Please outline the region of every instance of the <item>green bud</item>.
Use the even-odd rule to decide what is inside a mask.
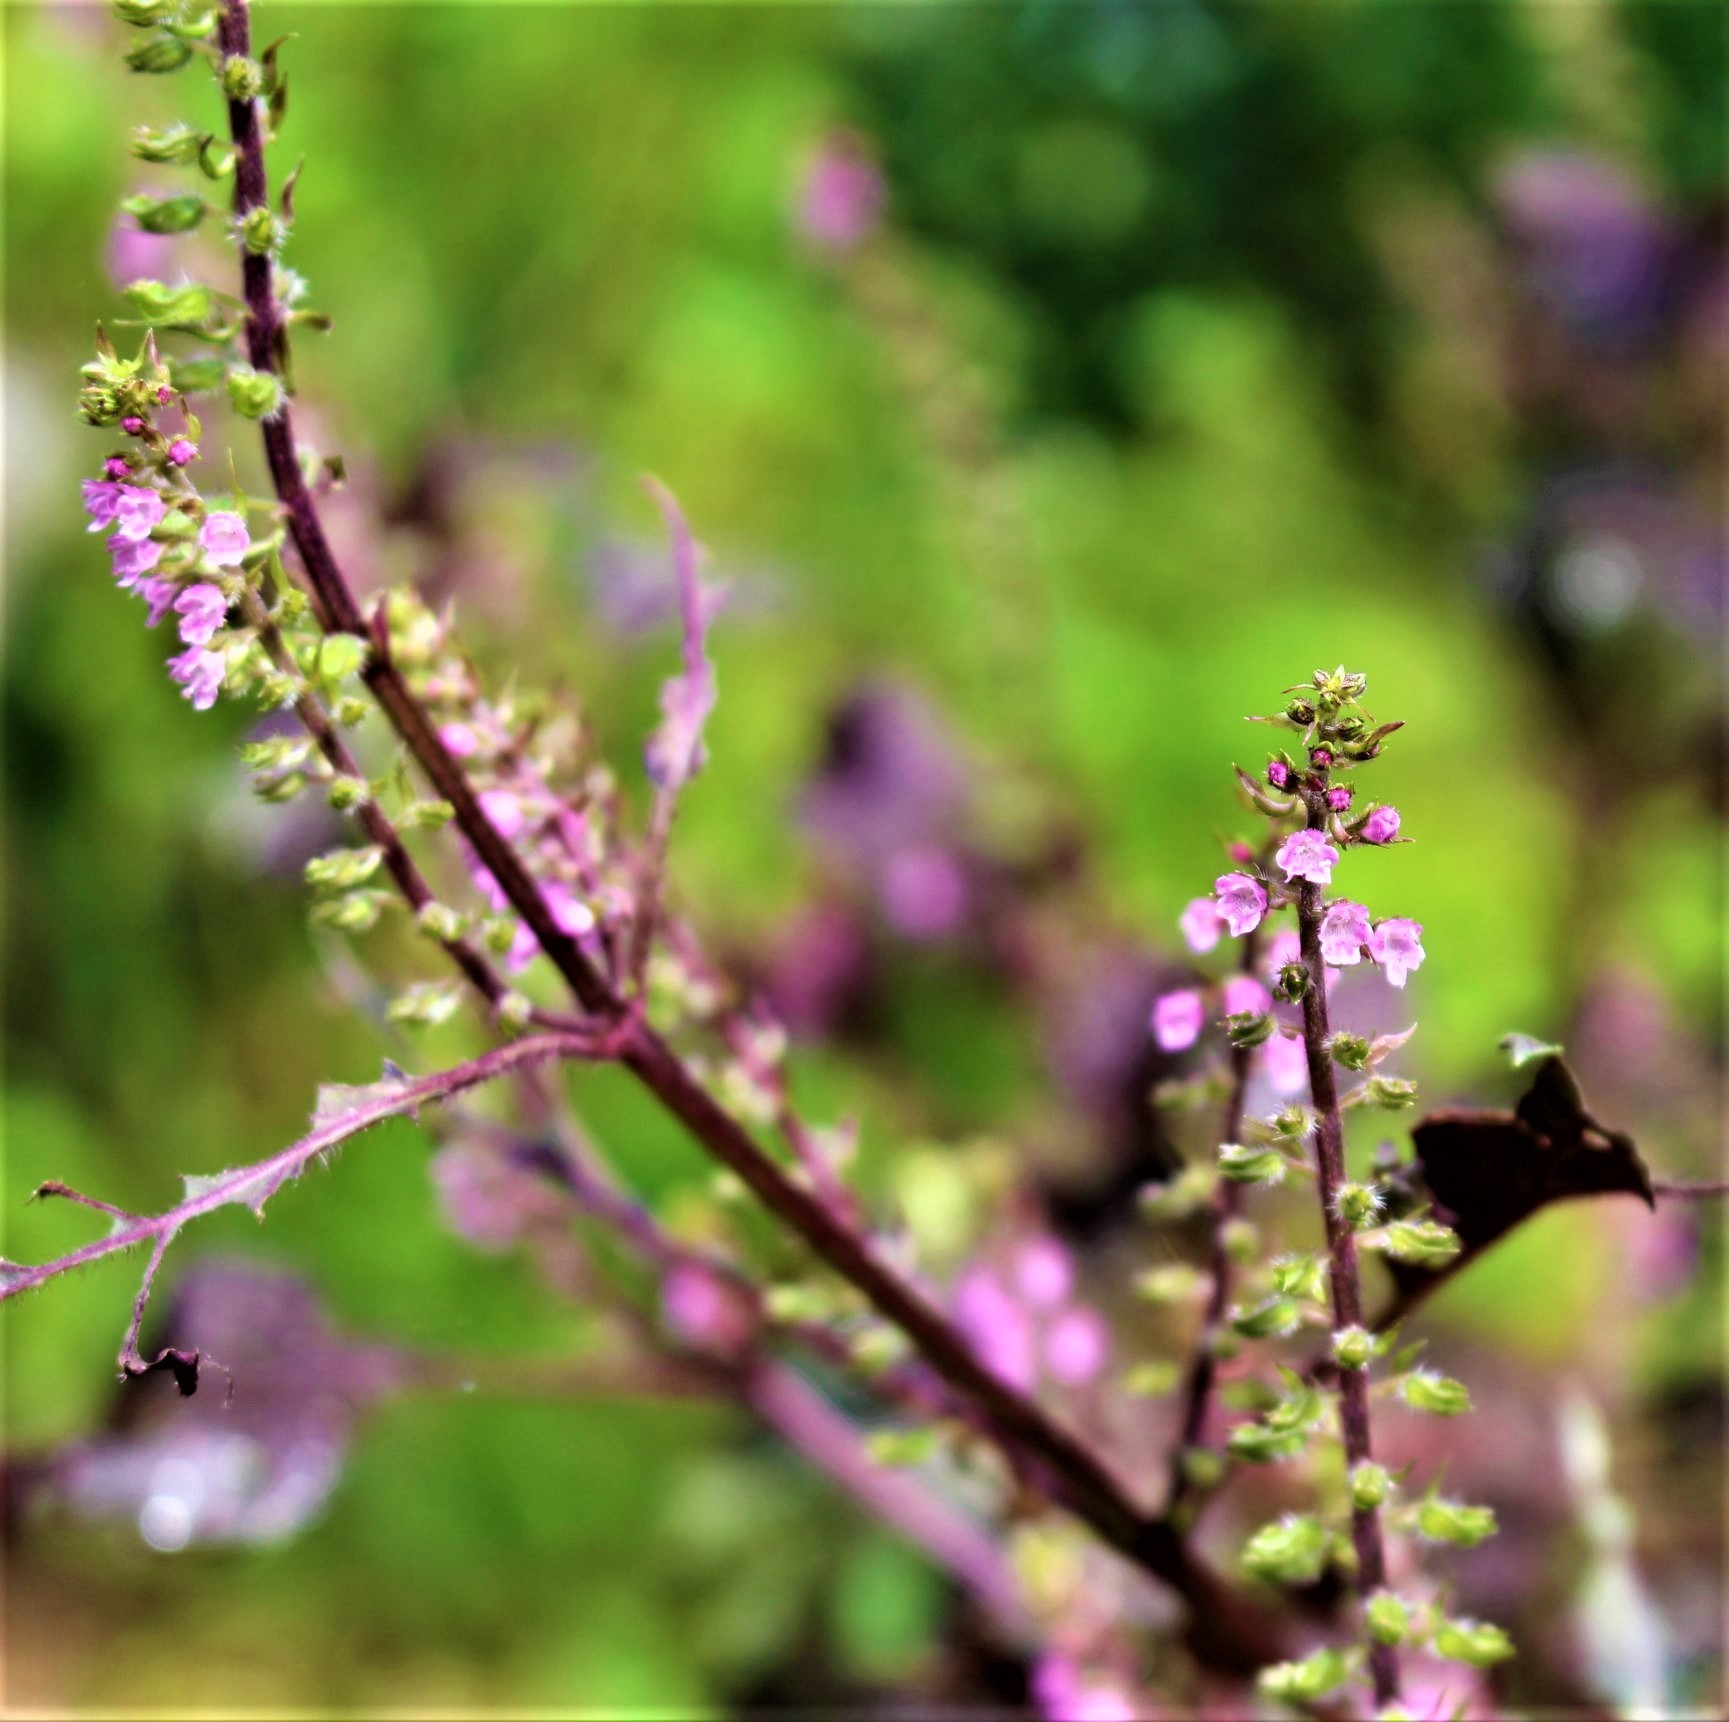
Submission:
[[[388,899],[383,892],[357,891],[315,904],[312,913],[315,921],[349,933],[366,932],[376,925],[384,902]]]
[[[1293,723],[1305,728],[1314,721],[1317,714],[1315,705],[1307,699],[1297,699],[1290,702],[1285,711],[1285,716]]]
[[[1289,1169],[1282,1154],[1274,1148],[1257,1148],[1236,1144],[1223,1144],[1218,1152],[1218,1168],[1221,1175],[1232,1182],[1277,1186],[1283,1181]]]
[[[1283,1337],[1295,1332],[1301,1324],[1301,1309],[1294,1299],[1275,1297],[1263,1301],[1253,1308],[1233,1314],[1230,1324],[1233,1330],[1247,1338]]]
[[[1319,1256],[1311,1254],[1292,1254],[1276,1258],[1270,1265],[1273,1284],[1276,1290],[1282,1294],[1308,1301],[1323,1301],[1327,1292],[1326,1265]]]
[[[1294,961],[1285,964],[1281,967],[1275,981],[1274,990],[1277,995],[1288,1002],[1299,1003],[1307,992],[1309,981],[1308,971],[1301,962]]]
[[[1398,1110],[1412,1107],[1418,1095],[1417,1084],[1406,1079],[1375,1075],[1370,1077],[1365,1087],[1365,1102],[1381,1109]]]
[[[113,10],[119,20],[135,27],[148,27],[166,22],[172,17],[177,0],[113,0]]]
[[[534,1007],[531,1000],[518,991],[513,990],[506,993],[497,1006],[498,1020],[503,1027],[512,1031],[519,1031],[529,1025]]]
[[[1320,1700],[1336,1690],[1349,1678],[1350,1666],[1344,1652],[1327,1647],[1302,1660],[1280,1663],[1262,1670],[1257,1677],[1258,1687],[1265,1696],[1287,1703],[1300,1706]]]
[[[1353,1370],[1363,1369],[1372,1361],[1375,1349],[1373,1336],[1359,1325],[1338,1330],[1333,1337],[1330,1354],[1341,1368]]]
[[[220,73],[220,82],[225,95],[231,100],[242,101],[256,99],[264,90],[264,74],[258,63],[244,56],[228,56],[223,62]]]
[[[1289,1390],[1285,1397],[1266,1411],[1263,1421],[1268,1428],[1279,1432],[1310,1427],[1320,1422],[1325,1413],[1325,1403],[1317,1389],[1304,1383],[1291,1372],[1283,1371]]]
[[[1465,1619],[1451,1619],[1443,1622],[1435,1632],[1434,1647],[1439,1656],[1476,1667],[1486,1667],[1507,1659],[1515,1654],[1514,1646],[1505,1631],[1497,1625]]]
[[[1270,1013],[1244,1012],[1228,1016],[1225,1020],[1227,1035],[1232,1046],[1242,1049],[1251,1049],[1264,1043],[1274,1033],[1275,1021]]]
[[[280,410],[283,400],[283,390],[279,379],[272,373],[255,371],[250,366],[235,366],[228,371],[227,384],[231,405],[243,416],[254,420],[268,418]]]
[[[454,817],[454,809],[450,803],[442,800],[429,799],[412,801],[402,811],[399,822],[406,829],[438,830],[443,828]]]
[[[451,906],[432,900],[417,910],[416,921],[421,930],[431,937],[444,942],[451,942],[462,936],[467,924],[466,917]]]
[[[1412,1409],[1436,1415],[1451,1416],[1468,1412],[1471,1408],[1469,1393],[1463,1383],[1428,1370],[1412,1370],[1399,1381],[1400,1396]]]
[[[1361,1071],[1366,1068],[1370,1050],[1369,1042],[1363,1036],[1342,1032],[1330,1036],[1325,1045],[1332,1059],[1343,1068],[1354,1071]]]
[[[346,891],[366,882],[377,872],[383,858],[381,846],[372,845],[361,848],[336,850],[309,860],[305,868],[305,876],[309,887],[321,892]]]
[[[196,282],[173,287],[151,280],[136,280],[123,289],[122,296],[139,318],[157,328],[197,329],[207,322],[213,309],[213,296],[210,288]],[[171,363],[171,372],[179,383],[178,372]],[[202,361],[209,365],[219,361]]]
[[[1385,1202],[1379,1187],[1355,1182],[1347,1182],[1339,1188],[1335,1201],[1336,1212],[1354,1231],[1361,1230],[1377,1221]]]
[[[167,74],[179,70],[191,59],[194,51],[190,43],[168,34],[156,34],[134,44],[125,55],[126,64],[133,71],[149,74]]]
[[[272,804],[283,804],[293,799],[306,787],[307,779],[303,773],[292,772],[254,784],[254,792],[262,801]]]
[[[1353,1508],[1366,1510],[1379,1507],[1385,1502],[1392,1486],[1391,1476],[1385,1467],[1373,1461],[1362,1461],[1352,1468],[1349,1475],[1349,1486]]]
[[[1254,1223],[1241,1217],[1234,1217],[1221,1228],[1220,1241],[1225,1256],[1237,1266],[1248,1266],[1258,1257],[1260,1246],[1260,1233]]]
[[[268,255],[280,247],[287,233],[287,226],[266,207],[259,205],[248,211],[239,224],[239,236],[246,250],[255,255]]]
[[[1123,1386],[1132,1396],[1151,1399],[1161,1397],[1174,1389],[1181,1379],[1182,1371],[1179,1365],[1171,1360],[1160,1360],[1134,1366],[1123,1376]]]
[[[1365,1619],[1370,1635],[1381,1644],[1396,1646],[1402,1644],[1410,1637],[1414,1623],[1413,1611],[1405,1601],[1391,1592],[1380,1591],[1369,1597],[1365,1604]]]
[[[461,990],[451,982],[419,982],[412,985],[391,1002],[386,1013],[389,1021],[428,1026],[434,1026],[448,1020],[460,1006]]]
[[[167,165],[187,165],[197,160],[204,143],[204,137],[183,122],[165,128],[139,127],[134,131],[130,144],[131,154],[148,163]]]
[[[364,779],[340,774],[332,779],[327,793],[329,804],[336,812],[351,812],[371,800],[371,789]]]
[[[1251,1464],[1269,1464],[1295,1457],[1303,1452],[1308,1443],[1308,1431],[1302,1428],[1274,1430],[1261,1423],[1244,1423],[1233,1429],[1227,1439],[1227,1449],[1235,1457]]]
[[[1201,1447],[1187,1447],[1180,1454],[1179,1463],[1183,1476],[1190,1485],[1203,1492],[1211,1491],[1223,1481],[1224,1465],[1219,1455],[1210,1449]]]
[[[1432,1498],[1421,1503],[1417,1513],[1417,1528],[1421,1536],[1428,1540],[1466,1548],[1475,1546],[1496,1533],[1496,1519],[1491,1508],[1467,1505],[1438,1498]]]
[[[215,357],[188,360],[170,359],[169,367],[172,384],[177,391],[186,395],[208,392],[220,386],[224,378],[223,362]]]
[[[489,917],[482,925],[481,932],[482,941],[490,951],[497,955],[503,955],[510,950],[515,940],[515,920],[507,915]]]
[[[1240,1564],[1254,1576],[1273,1582],[1292,1584],[1310,1583],[1319,1577],[1326,1558],[1328,1539],[1325,1528],[1316,1516],[1289,1514],[1257,1530],[1243,1550]]]
[[[1271,1121],[1275,1134],[1288,1141],[1299,1142],[1307,1138],[1313,1128],[1313,1119],[1306,1107],[1292,1102],[1281,1108]]]
[[[297,679],[273,670],[262,672],[257,678],[255,685],[260,702],[268,709],[278,709],[292,705],[302,693],[302,685]]]
[[[301,736],[282,736],[242,744],[239,753],[243,763],[250,769],[259,771],[289,769],[300,765],[309,754],[312,744],[309,738]]]
[[[331,709],[332,720],[341,727],[351,728],[363,721],[373,709],[370,702],[358,696],[347,695],[334,700]]]
[[[316,670],[318,680],[325,685],[333,685],[358,672],[365,663],[369,649],[366,641],[356,635],[344,633],[325,635],[319,643]]]
[[[169,235],[187,232],[198,226],[206,212],[207,206],[201,194],[191,193],[160,199],[141,193],[123,199],[120,206],[124,212],[131,215],[144,232],[159,235]]]
[[[1209,1279],[1199,1269],[1189,1264],[1173,1263],[1145,1271],[1135,1277],[1134,1288],[1138,1296],[1156,1303],[1169,1304],[1193,1302],[1205,1295]]]
[[[1461,1239],[1451,1229],[1432,1221],[1400,1221],[1387,1226],[1381,1235],[1379,1246],[1396,1259],[1428,1266],[1442,1266],[1458,1255],[1462,1247]]]

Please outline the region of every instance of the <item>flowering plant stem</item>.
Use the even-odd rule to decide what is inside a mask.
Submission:
[[[1328,1042],[1331,1032],[1326,992],[1327,973],[1321,950],[1322,886],[1305,879],[1298,890],[1297,911],[1301,961],[1308,980],[1302,998],[1303,1034],[1313,1107],[1318,1190],[1326,1235],[1334,1332],[1362,1327],[1362,1305],[1355,1234],[1348,1218],[1339,1211],[1338,1194],[1345,1181],[1342,1117]],[[1340,1421],[1347,1465],[1352,1468],[1372,1459],[1367,1370],[1343,1367],[1339,1372]],[[1378,1507],[1353,1506],[1352,1538],[1357,1560],[1356,1584],[1360,1597],[1367,1597],[1386,1584],[1386,1562]],[[1399,1675],[1396,1651],[1377,1641],[1370,1643],[1369,1665],[1378,1706],[1399,1701]],[[1309,828],[1324,831],[1328,811],[1322,792],[1304,792]]]
[[[1146,1512],[1090,1446],[982,1363],[964,1336],[911,1282],[884,1264],[870,1244],[771,1158],[615,988],[561,925],[516,851],[488,817],[472,784],[395,662],[382,610],[367,621],[335,556],[301,466],[287,401],[261,422],[267,463],[316,618],[327,632],[357,635],[371,646],[361,676],[405,746],[454,813],[454,822],[588,1014],[609,1029],[614,1057],[783,1223],[907,1337],[946,1384],[976,1408],[1000,1441],[1028,1461],[1050,1492],[1110,1544],[1183,1597],[1190,1610],[1190,1640],[1198,1656],[1222,1669],[1246,1672],[1279,1656],[1280,1630],[1201,1563],[1165,1519]],[[274,286],[271,260],[240,245],[248,356],[255,371],[283,374],[287,323]],[[254,97],[229,98],[228,119],[235,152],[236,223],[270,206],[259,101]],[[223,0],[219,21],[220,49],[229,58],[250,56],[248,0]]]

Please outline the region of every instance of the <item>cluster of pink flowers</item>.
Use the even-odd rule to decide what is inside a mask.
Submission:
[[[1102,1316],[1089,1305],[1073,1301],[1074,1275],[1068,1251],[1051,1237],[1037,1237],[1019,1247],[1005,1275],[985,1265],[970,1265],[957,1279],[952,1296],[955,1319],[988,1368],[1011,1384],[1026,1391],[1034,1391],[1042,1374],[1061,1386],[1078,1387],[1097,1379],[1109,1359],[1110,1333]]]
[[[147,627],[156,628],[169,613],[179,616],[178,632],[186,650],[168,661],[169,674],[197,710],[208,710],[216,701],[226,673],[225,659],[209,645],[226,620],[228,600],[220,586],[205,579],[186,584],[156,572],[169,546],[153,535],[169,513],[169,501],[153,486],[131,482],[131,466],[118,456],[105,461],[106,479],[84,481],[83,500],[92,531],[114,528],[106,543],[116,584],[143,597],[147,606]],[[252,545],[243,515],[215,510],[205,515],[196,537],[198,561],[212,569],[236,568]],[[197,453],[195,446],[181,438],[170,447],[168,459],[176,465],[186,465]]]

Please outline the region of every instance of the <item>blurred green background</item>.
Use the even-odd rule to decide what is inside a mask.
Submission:
[[[810,891],[817,865],[792,816],[838,704],[867,676],[918,689],[987,784],[980,842],[1013,851],[1027,825],[1079,831],[1102,914],[1167,954],[1235,819],[1229,765],[1259,761],[1241,718],[1320,664],[1365,669],[1376,715],[1409,721],[1373,783],[1419,841],[1379,858],[1372,902],[1423,921],[1429,961],[1410,989],[1426,1097],[1509,1098],[1493,1043],[1512,1028],[1568,1040],[1596,1109],[1670,1172],[1705,1176],[1715,1151],[1721,1000],[1719,611],[1723,547],[1725,29],[1710,5],[1135,6],[1078,1],[990,6],[260,6],[260,39],[290,32],[291,108],[275,171],[305,155],[289,258],[336,329],[296,348],[308,436],[350,468],[336,526],[368,585],[410,576],[453,598],[488,673],[567,680],[622,760],[635,756],[672,640],[608,620],[607,567],[657,547],[640,471],[670,483],[738,596],[716,639],[723,699],[676,841],[680,899],[723,949],[763,946]],[[138,1207],[295,1135],[320,1080],[366,1080],[386,1046],[343,996],[342,969],[309,931],[285,814],[253,805],[233,753],[246,713],[192,714],[80,529],[75,486],[104,452],[70,405],[94,321],[119,314],[105,262],[118,197],[172,178],[124,156],[134,123],[217,118],[206,80],[128,78],[122,29],[92,6],[6,8],[6,1255],[33,1260],[87,1235],[79,1215],[19,1205],[49,1175]],[[280,1548],[154,1554],[126,1530],[18,1529],[8,1557],[6,1698],[14,1706],[674,1707],[941,1691],[956,1660],[951,1598],[915,1558],[724,1411],[509,1402],[482,1394],[399,1401],[368,1422],[327,1513]],[[1721,1357],[1716,1216],[1665,1218],[1660,1262],[1638,1216],[1602,1208],[1546,1217],[1437,1307],[1436,1324],[1544,1384],[1583,1379],[1616,1435],[1616,1485],[1641,1512],[1643,1570],[1682,1640],[1716,1609]],[[438,1223],[417,1135],[404,1126],[286,1195],[263,1228],[229,1215],[180,1248],[246,1252],[306,1274],[346,1329],[418,1348],[556,1357],[581,1329],[513,1258],[475,1255]],[[1031,1012],[955,955],[910,949],[892,962],[878,1041],[812,1048],[818,1110],[864,1109],[868,1142],[1004,1137],[1056,1108]],[[98,1270],[5,1310],[5,1446],[36,1452],[105,1416],[132,1264]],[[857,252],[826,250],[798,230],[801,175],[835,126],[864,141],[887,180],[885,227]],[[707,1176],[667,1126],[603,1087],[587,1114],[627,1172],[659,1194]]]

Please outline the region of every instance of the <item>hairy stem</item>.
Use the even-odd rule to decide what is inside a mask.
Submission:
[[[1316,1112],[1315,1139],[1319,1191],[1328,1252],[1334,1331],[1363,1325],[1357,1246],[1351,1225],[1338,1211],[1338,1194],[1346,1179],[1341,1115],[1328,1040],[1331,1032],[1326,994],[1326,970],[1320,946],[1322,888],[1306,880],[1300,884],[1297,903],[1301,959],[1308,978],[1303,997],[1304,1040],[1312,1100]],[[1349,1468],[1372,1459],[1367,1369],[1340,1369],[1338,1385],[1343,1442]],[[1385,1585],[1386,1567],[1382,1529],[1377,1507],[1355,1507],[1352,1516],[1352,1538],[1357,1560],[1356,1587],[1363,1598]],[[1398,1660],[1394,1647],[1372,1642],[1368,1659],[1378,1706],[1399,1700]],[[1310,828],[1324,828],[1326,808],[1320,794],[1307,797]]]

